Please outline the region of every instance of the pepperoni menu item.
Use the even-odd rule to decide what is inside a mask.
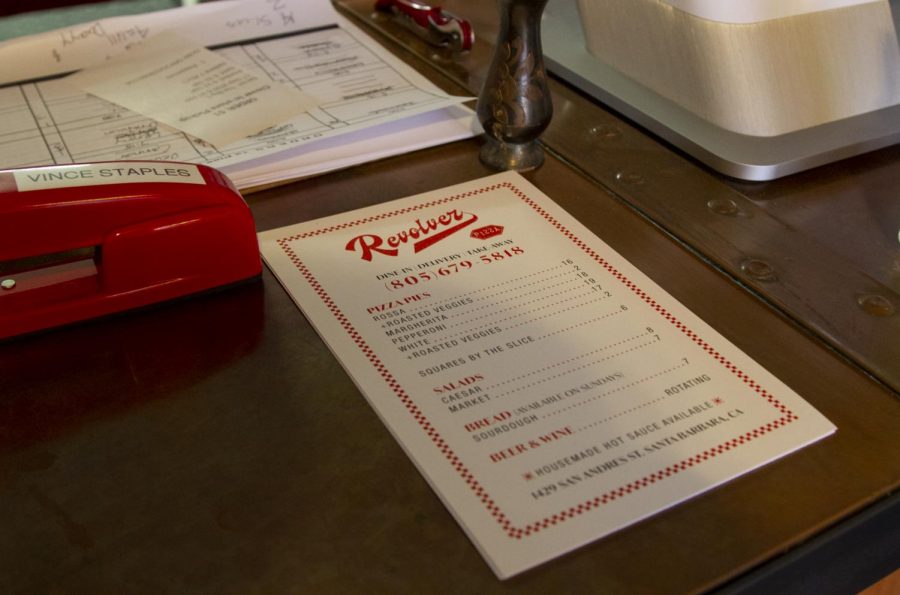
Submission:
[[[835,427],[797,395],[689,311],[518,174],[505,173],[434,192],[261,234],[263,257],[334,352],[380,416],[499,576],[506,578],[673,505],[832,433]]]

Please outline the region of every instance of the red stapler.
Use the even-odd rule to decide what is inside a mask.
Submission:
[[[252,278],[262,273],[254,222],[248,206],[229,179],[213,168],[189,163],[123,161],[0,170],[0,339],[145,305]]]

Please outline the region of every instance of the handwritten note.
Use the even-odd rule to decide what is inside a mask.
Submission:
[[[94,65],[164,31],[174,31],[198,45],[205,47],[329,26],[334,23],[335,14],[330,2],[321,0],[223,0],[135,15],[119,16],[66,27],[52,31],[0,42],[0,56],[15,56],[15,60],[4,60],[0,75],[0,83],[17,82],[75,71]]]
[[[171,33],[163,33],[97,67],[87,69],[69,77],[68,82],[75,87],[207,141],[215,146],[223,146],[287,121],[314,106],[316,102],[295,88],[270,80],[266,80],[215,53],[194,45]]]

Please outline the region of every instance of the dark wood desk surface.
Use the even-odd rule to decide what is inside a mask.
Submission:
[[[554,156],[528,178],[676,297],[802,395],[840,428],[833,436],[654,517],[506,582],[497,580],[293,303],[268,271],[258,283],[0,344],[0,593],[494,593],[678,593],[710,590],[756,569],[777,564],[809,541],[880,503],[900,486],[900,400],[884,381],[768,293],[748,286],[640,203],[648,182],[628,191],[575,166],[561,145],[571,118],[599,118],[627,135],[643,135],[571,90],[555,84],[558,118],[546,137]],[[476,160],[479,141],[471,139],[248,195],[260,231],[453,184],[491,173]],[[671,160],[677,167],[664,186],[680,202],[689,194],[680,181],[736,188],[645,136],[634,137],[649,148],[610,157],[645,166],[650,188],[667,170],[658,164]],[[452,78],[417,63],[451,91],[461,81],[477,82],[486,47],[456,62],[438,54],[430,62]],[[890,150],[856,161],[864,168],[868,158],[898,176],[900,153]],[[475,22],[482,47],[490,37],[490,16]],[[817,174],[784,183],[821,188]],[[390,23],[372,22],[419,48]],[[361,18],[369,19],[365,3],[349,2]],[[846,164],[818,173],[833,181]],[[899,531],[889,543],[897,555]],[[457,10],[475,3],[455,2]]]

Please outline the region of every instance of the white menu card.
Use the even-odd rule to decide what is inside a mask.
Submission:
[[[517,173],[504,173],[449,188],[259,234],[265,260],[500,578],[509,577],[689,498],[834,432],[834,426],[791,390],[712,329]]]

